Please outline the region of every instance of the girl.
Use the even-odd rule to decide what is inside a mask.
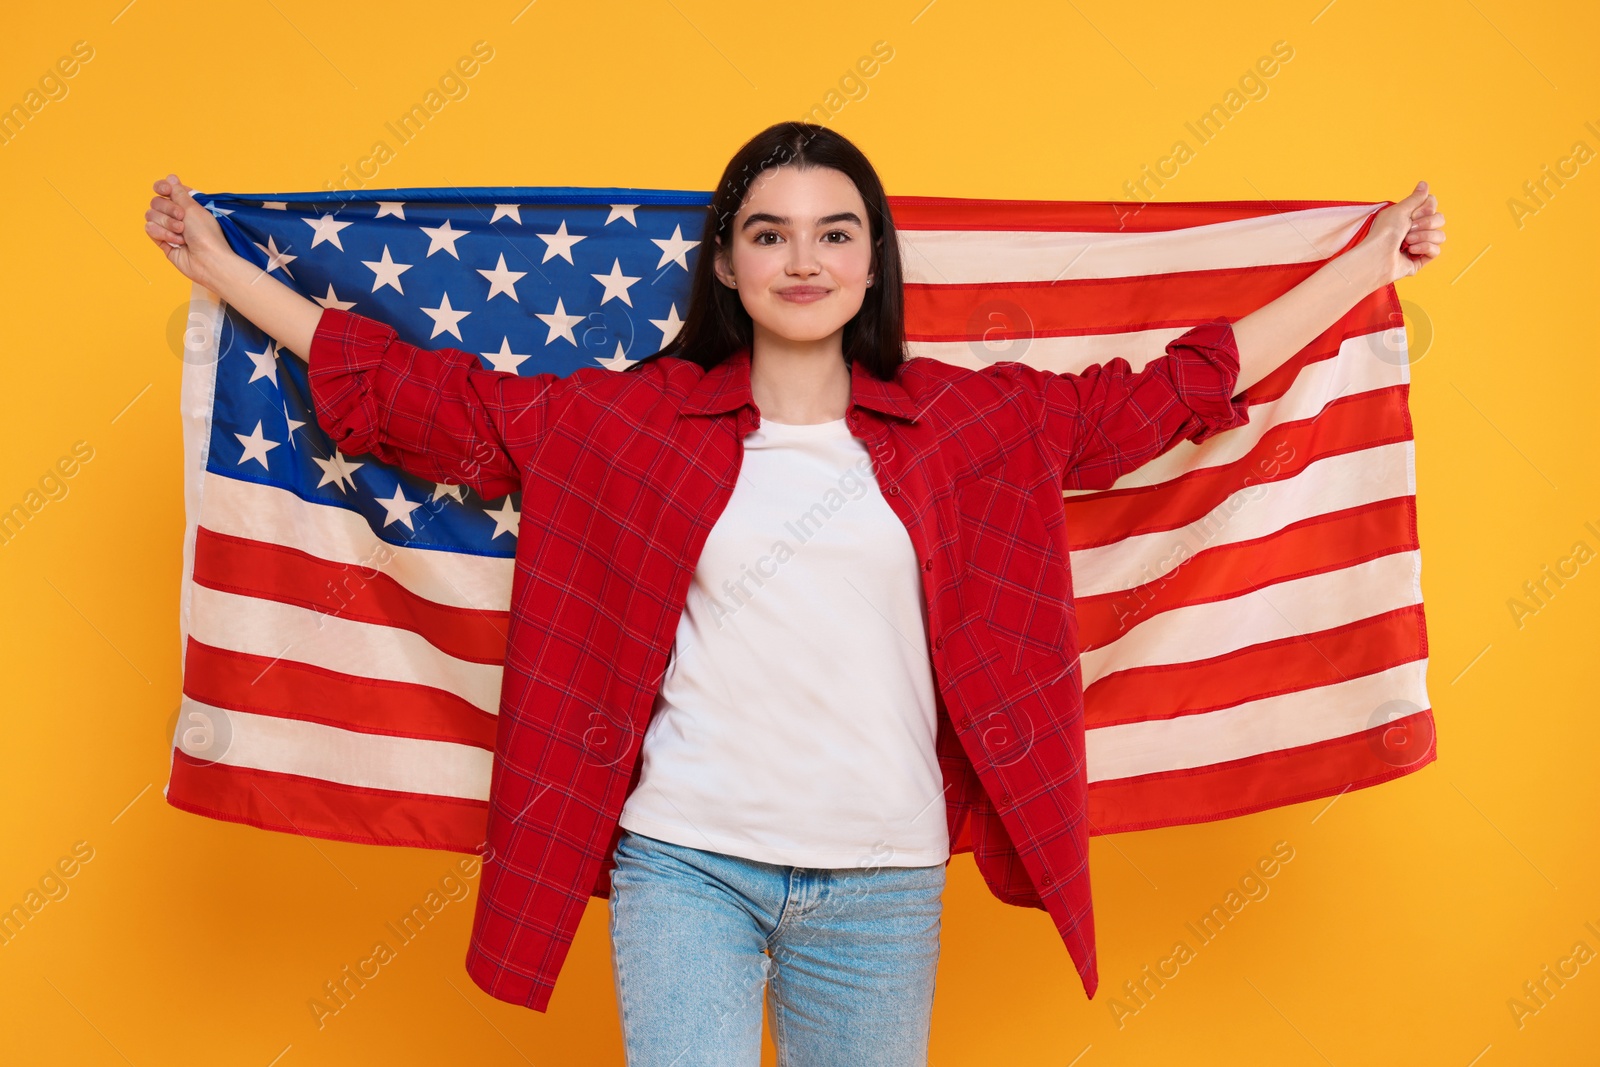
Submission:
[[[675,602],[640,592],[662,588],[649,568],[584,587],[581,568],[548,576],[550,601],[609,604],[560,624],[562,632],[595,633],[624,616],[628,639],[660,629],[674,635],[670,664],[654,688],[641,743],[613,755],[619,775],[639,774],[619,811],[596,801],[582,832],[558,839],[586,858],[610,835],[610,935],[629,1064],[758,1064],[764,992],[782,1064],[908,1065],[926,1063],[950,829],[977,802],[951,791],[946,706],[962,707],[961,676],[1040,683],[1075,662],[1076,649],[1060,648],[1067,618],[1055,604],[953,625],[948,603],[998,605],[1003,582],[970,593],[971,572],[1015,558],[1046,560],[1065,589],[1065,557],[1051,548],[1062,509],[1043,492],[1037,524],[1008,509],[1024,488],[1019,456],[1053,463],[1046,489],[1108,481],[1186,436],[1195,441],[1245,418],[1237,394],[1310,342],[1371,291],[1416,271],[1439,254],[1444,221],[1425,185],[1376,215],[1366,239],[1277,300],[1231,324],[1192,330],[1135,376],[1124,364],[1063,376],[1006,363],[975,371],[905,357],[900,253],[885,191],[865,156],[837,132],[805,123],[779,123],[751,139],[726,167],[707,215],[685,326],[664,349],[620,374],[590,367],[508,403],[528,380],[478,369],[473,356],[408,347],[360,316],[318,306],[231,253],[215,220],[173,175],[157,182],[145,230],[174,265],[296,354],[308,354],[318,421],[346,451],[367,449],[417,471],[444,471],[464,437],[491,444],[473,475],[524,479],[524,514],[588,538],[620,508],[594,506],[602,474],[535,471],[534,435],[559,427],[573,463],[605,463],[618,475],[681,482],[665,511],[700,537],[674,543],[694,578]],[[1056,915],[1071,855],[1047,868],[992,868],[998,835],[974,853],[991,885],[1041,897]],[[479,914],[537,910],[544,886],[485,863]],[[964,510],[950,501],[956,466],[976,455],[1001,481],[960,530],[929,525]],[[527,804],[490,798],[490,841],[551,843],[531,790]],[[1025,828],[1047,802],[1005,794],[982,798]],[[457,358],[458,367],[420,400],[415,383]],[[372,350],[390,351],[388,373],[412,384],[383,386]],[[343,353],[359,335],[379,339],[362,362]],[[561,959],[551,934],[524,955]],[[961,746],[980,752],[968,715],[960,715]],[[537,562],[540,541],[529,530],[518,550]],[[584,866],[567,892],[587,892],[593,868]],[[480,971],[468,968],[487,990],[504,962]],[[1045,769],[1081,786],[1075,766]],[[387,407],[361,421],[357,408],[373,401]],[[736,471],[731,489],[705,472]],[[950,562],[959,543],[967,571]]]

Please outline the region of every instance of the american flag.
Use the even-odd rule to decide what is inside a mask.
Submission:
[[[1393,286],[1377,291],[1249,392],[1250,423],[1197,444],[1186,441],[1106,488],[1065,492],[1085,687],[1090,827],[1099,834],[1219,819],[1375,784],[1422,768],[1437,756],[1428,697],[1405,326]],[[183,685],[166,800],[185,811],[281,831],[357,842],[474,851],[483,843],[520,495],[490,499],[333,449],[310,409],[305,365],[198,286],[192,296],[183,381],[186,523],[181,613]],[[311,299],[386,322],[413,344],[476,352],[485,367],[531,374],[601,364],[617,370],[663,346],[680,328],[709,193],[611,188],[472,188],[202,196],[237,251]],[[1381,202],[1119,203],[892,197],[905,265],[909,353],[976,368],[1003,358],[1067,373],[1122,355],[1137,370],[1187,328],[1220,315],[1235,320],[1277,297],[1361,237]]]

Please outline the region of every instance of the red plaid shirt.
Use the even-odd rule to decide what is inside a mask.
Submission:
[[[466,964],[471,979],[495,998],[544,1011],[590,896],[608,897],[620,808],[638,780],[640,749],[702,546],[733,491],[747,434],[760,424],[750,389],[748,348],[707,372],[685,359],[660,358],[626,374],[590,366],[566,375],[492,372],[466,351],[410,346],[386,325],[340,309],[323,311],[309,354],[311,396],[319,423],[345,454],[368,454],[424,479],[467,485],[489,500],[521,488],[521,521],[488,813],[486,852]],[[1062,489],[1101,488],[1185,438],[1196,441],[1248,420],[1245,402],[1232,399],[1239,366],[1232,327],[1220,319],[1193,328],[1137,373],[1120,357],[1077,374],[1058,374],[1007,361],[975,371],[915,357],[888,383],[853,365],[848,424],[873,457],[878,485],[916,547],[928,610],[928,653],[938,696],[937,742],[952,852],[969,851],[992,893],[1005,903],[1048,911],[1091,998],[1098,984],[1089,876],[1083,706]]]

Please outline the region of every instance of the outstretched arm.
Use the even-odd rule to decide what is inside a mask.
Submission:
[[[1181,440],[1199,441],[1248,421],[1248,405],[1239,395],[1276,369],[1375,289],[1415,272],[1438,255],[1445,221],[1421,182],[1411,196],[1378,212],[1366,237],[1358,246],[1321,267],[1294,289],[1230,325],[1223,317],[1201,324],[1169,342],[1165,353],[1136,372],[1120,356],[1076,373],[1050,373],[1018,364],[1000,364],[989,371],[1012,379],[1038,402],[1040,434],[1062,461],[1064,489],[1103,489]]]
[[[1379,211],[1364,241],[1347,253],[1329,261],[1293,289],[1232,324],[1240,361],[1236,393],[1264,378],[1339,319],[1367,295],[1401,277],[1412,275],[1438,256],[1444,238],[1444,216],[1438,213],[1436,198],[1427,192],[1427,184],[1421,181],[1408,197]]]

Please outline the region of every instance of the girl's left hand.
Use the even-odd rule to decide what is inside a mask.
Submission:
[[[1438,213],[1436,198],[1427,191],[1427,183],[1423,180],[1408,197],[1381,210],[1363,242],[1379,260],[1380,286],[1417,273],[1440,254],[1440,246],[1445,239],[1443,214]]]

